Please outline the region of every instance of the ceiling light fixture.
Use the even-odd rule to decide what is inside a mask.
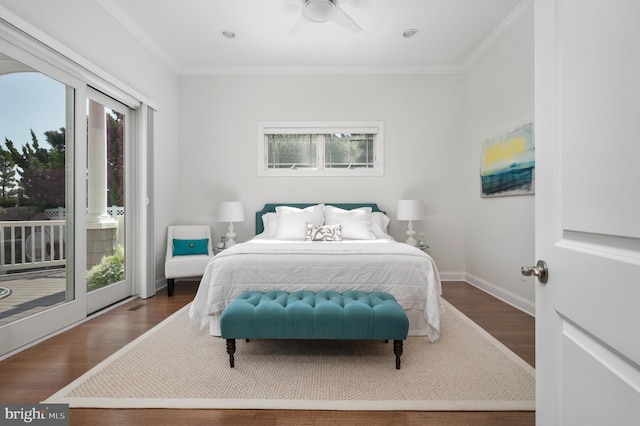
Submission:
[[[418,30],[416,29],[407,29],[402,34],[404,38],[410,38],[415,36],[418,34]]]
[[[333,19],[336,13],[335,4],[330,0],[306,0],[303,7],[302,13],[310,22],[320,23],[327,22]]]
[[[222,31],[222,35],[227,38],[231,39],[236,37],[236,36],[235,32],[228,30],[224,30],[226,31]]]
[[[348,30],[357,33],[362,29],[353,20],[350,16],[345,13],[335,2],[337,0],[304,0],[302,6],[301,15],[291,30],[288,36],[294,36],[300,32],[307,23],[323,23],[331,21],[339,25]]]

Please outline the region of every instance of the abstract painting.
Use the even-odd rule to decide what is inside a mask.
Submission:
[[[535,172],[535,153],[533,129],[533,123],[528,123],[497,137],[485,140],[482,147],[480,176],[481,174],[482,197],[490,197],[534,194]]]

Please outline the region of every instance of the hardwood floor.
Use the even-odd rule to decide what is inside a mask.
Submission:
[[[36,403],[45,399],[110,355],[192,300],[198,287],[196,282],[178,282],[173,297],[168,298],[165,290],[150,299],[131,301],[74,328],[0,362],[0,403]],[[203,410],[135,409],[124,410],[106,409],[71,409],[70,425],[214,425],[382,425],[393,424],[410,425],[535,425],[535,412],[357,412],[278,410]],[[535,330],[533,318],[463,282],[444,282],[443,287],[444,297],[452,304],[510,348],[531,365],[535,364]]]
[[[444,282],[443,287],[443,294],[444,298],[467,316],[508,347],[519,356],[535,368],[535,322],[534,318],[507,304],[464,282]]]

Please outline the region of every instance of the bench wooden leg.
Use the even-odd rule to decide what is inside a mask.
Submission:
[[[396,356],[396,369],[400,369],[400,366],[401,362],[400,358],[403,352],[403,341],[401,340],[394,340],[394,353]]]
[[[229,354],[230,367],[234,369],[234,355],[236,348],[235,339],[227,339],[226,342],[227,349],[227,353]]]
[[[170,297],[173,295],[174,289],[174,279],[167,279],[168,297]]]

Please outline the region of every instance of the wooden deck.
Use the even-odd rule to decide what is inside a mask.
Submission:
[[[66,270],[62,268],[0,275],[0,287],[11,289],[11,295],[0,300],[0,325],[8,323],[34,314],[65,302],[66,278]]]

